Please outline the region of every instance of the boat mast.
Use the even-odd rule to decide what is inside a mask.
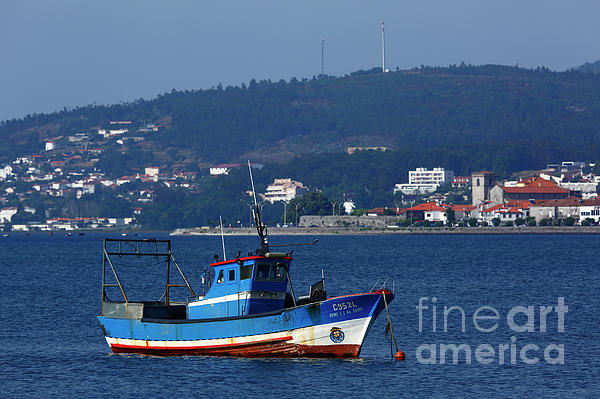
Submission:
[[[260,255],[264,255],[269,252],[269,249],[267,236],[266,225],[263,224],[260,213],[260,209],[257,202],[255,189],[251,167],[250,161],[248,159],[248,165],[250,177],[255,208],[253,212],[254,219],[260,241]]]
[[[222,242],[223,252],[223,260],[227,261],[226,255],[225,244],[224,240],[223,227],[222,218],[223,217],[219,216],[220,224],[220,229]]]

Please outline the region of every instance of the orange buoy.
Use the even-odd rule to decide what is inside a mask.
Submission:
[[[400,361],[404,361],[405,359],[405,353],[400,350],[398,350],[395,354],[395,359]]]

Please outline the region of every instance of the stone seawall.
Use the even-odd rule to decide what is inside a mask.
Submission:
[[[538,226],[534,227],[522,226],[520,227],[461,227],[449,228],[445,227],[435,228],[428,227],[406,228],[354,227],[303,227],[279,228],[271,227],[267,229],[270,236],[287,235],[374,235],[431,234],[467,234],[471,235],[480,234],[594,234],[600,234],[600,226]],[[183,235],[221,235],[220,228],[182,228],[174,231],[170,234],[176,236]],[[238,235],[257,236],[255,228],[227,228],[223,230],[223,235]]]
[[[379,228],[384,228],[391,225],[398,225],[400,218],[396,216],[351,216],[347,215],[341,216],[317,216],[309,215],[307,216],[301,216],[300,218],[298,227],[304,228],[311,227],[336,228],[360,227]]]

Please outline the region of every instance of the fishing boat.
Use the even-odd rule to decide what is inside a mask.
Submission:
[[[293,252],[273,252],[268,243],[266,225],[261,221],[260,210],[255,201],[254,218],[260,243],[260,248],[244,257],[239,252],[230,259],[219,260],[218,254],[202,276],[202,292],[195,293],[172,253],[170,240],[146,239],[104,239],[103,251],[101,313],[98,319],[110,349],[116,353],[133,353],[153,355],[217,355],[255,357],[359,357],[365,337],[376,318],[394,298],[394,294],[383,286],[367,292],[328,297],[323,273],[320,280],[310,286],[307,295],[296,297],[290,275]],[[130,301],[111,258],[125,256],[164,260],[166,267],[166,281],[162,297],[154,301]],[[173,288],[186,288],[190,298],[184,301],[170,301]],[[109,299],[107,293],[110,289],[120,292],[121,300]],[[294,245],[315,245],[316,240],[311,243]]]

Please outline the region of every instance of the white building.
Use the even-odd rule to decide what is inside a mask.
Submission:
[[[343,207],[347,215],[350,215],[355,208],[356,207],[353,201],[352,200],[348,200],[343,202]]]
[[[488,208],[480,210],[478,220],[482,222],[486,222],[492,224],[494,219],[499,219],[502,224],[506,223],[508,221],[514,222],[518,218],[526,219],[529,215],[529,210],[507,204],[498,204]]]
[[[452,182],[454,178],[454,172],[443,168],[439,167],[432,170],[425,168],[418,168],[413,171],[409,171],[409,184],[436,184],[441,185],[448,182]]]
[[[24,206],[23,209],[24,211],[29,213],[34,214],[36,213],[36,209],[28,206]]]
[[[13,215],[17,213],[18,209],[17,207],[5,207],[0,210],[0,223],[3,223],[10,222]]]
[[[579,204],[579,216],[580,222],[588,218],[594,220],[597,224],[600,220],[600,199],[596,198],[596,199],[587,200]]]
[[[159,167],[146,167],[145,170],[145,174],[149,176],[157,176],[159,173]]]
[[[239,164],[219,164],[209,168],[210,175],[215,176],[224,175],[228,175],[230,170],[242,166]]]
[[[585,168],[586,164],[585,162],[569,161],[563,161],[561,164],[561,171],[565,171],[563,172],[570,171]]]
[[[45,149],[46,151],[50,151],[54,149],[55,147],[55,143],[53,141],[49,141],[45,143]]]
[[[273,183],[268,186],[264,196],[266,200],[272,203],[279,201],[287,202],[296,197],[304,195],[309,190],[300,182],[295,181],[290,178],[285,178],[283,179],[275,179]]]
[[[559,182],[558,185],[563,188],[569,189],[569,190],[581,192],[583,200],[594,198],[598,196],[599,187],[598,182]]]
[[[33,162],[33,161],[30,157],[26,156],[24,157],[18,157],[14,162],[13,160],[13,164],[32,164]]]
[[[403,194],[408,195],[429,194],[437,190],[442,184],[451,183],[454,179],[454,174],[452,171],[439,167],[432,170],[425,168],[418,168],[415,170],[409,172],[409,184],[395,184],[394,193],[401,191]]]
[[[121,135],[128,132],[128,129],[108,129],[110,130],[104,129],[98,129],[98,134],[103,136],[105,138],[113,137],[114,136]]]
[[[396,184],[394,188],[394,194],[399,191],[406,195],[418,195],[429,194],[435,192],[439,186],[438,184],[413,184],[410,183],[406,184]]]
[[[433,201],[421,204],[406,209],[406,216],[410,218],[414,218],[420,220],[425,220],[433,222],[440,222],[447,223],[447,216],[448,206],[442,206]]]
[[[6,180],[8,177],[13,175],[13,170],[11,166],[10,165],[6,165],[6,166],[0,169],[0,180]]]

